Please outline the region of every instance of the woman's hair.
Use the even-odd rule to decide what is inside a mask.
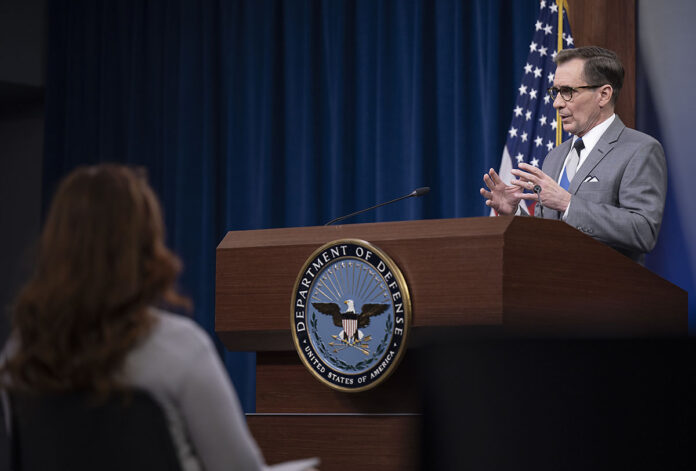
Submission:
[[[41,392],[85,390],[105,393],[118,386],[116,377],[128,352],[149,332],[154,319],[148,312],[148,306],[161,300],[175,305],[187,305],[188,301],[175,293],[173,286],[181,267],[180,260],[164,245],[164,229],[161,210],[155,195],[142,173],[121,165],[104,164],[76,169],[60,184],[52,204],[41,236],[36,271],[17,298],[12,317],[13,334],[18,342],[18,348],[7,361],[3,369],[9,375],[11,387]]]

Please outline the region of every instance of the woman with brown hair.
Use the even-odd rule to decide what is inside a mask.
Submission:
[[[41,237],[36,271],[17,299],[12,318],[13,331],[0,364],[0,377],[7,389],[47,394],[83,391],[103,397],[120,389],[134,388],[148,391],[163,408],[182,468],[186,470],[264,469],[263,457],[248,430],[233,388],[208,335],[191,320],[154,308],[156,303],[187,307],[190,303],[174,291],[173,286],[181,268],[178,258],[165,246],[162,216],[157,198],[143,176],[124,166],[104,164],[76,169],[61,183],[53,202]]]

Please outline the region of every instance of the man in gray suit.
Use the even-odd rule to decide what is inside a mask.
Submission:
[[[486,204],[502,215],[520,214],[519,200],[540,200],[535,209],[535,216],[562,220],[642,264],[646,255],[655,245],[661,224],[667,188],[667,173],[664,152],[659,142],[647,135],[626,127],[613,111],[624,79],[624,68],[614,52],[597,47],[584,47],[560,51],[554,59],[557,65],[553,87],[548,90],[554,100],[553,105],[560,113],[563,129],[574,136],[550,152],[544,160],[542,169],[523,163],[511,172],[515,177],[507,186],[493,169],[483,176],[487,189],[481,188],[480,192],[486,199]]]

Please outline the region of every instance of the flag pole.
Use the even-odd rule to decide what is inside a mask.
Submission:
[[[563,12],[565,0],[555,0],[558,7],[558,31],[557,52],[560,52],[563,48]],[[556,129],[556,146],[560,145],[562,141],[562,124],[559,111],[557,109],[556,114],[556,120],[557,124]]]

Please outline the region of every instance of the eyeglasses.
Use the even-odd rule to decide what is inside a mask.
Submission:
[[[557,87],[550,87],[547,91],[554,101],[559,94],[560,94],[564,101],[571,101],[573,97],[573,93],[577,92],[581,89],[586,89],[598,88],[603,85],[586,85],[588,86],[571,87],[567,86]]]

